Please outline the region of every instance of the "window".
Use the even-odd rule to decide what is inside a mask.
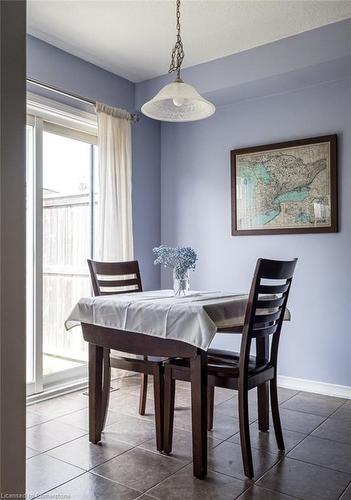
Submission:
[[[90,282],[86,260],[94,255],[94,248],[98,191],[97,180],[97,155],[95,118],[41,98],[39,104],[30,100],[27,130],[27,321],[27,372],[28,394],[35,394],[59,385],[74,383],[86,378],[87,350],[79,328],[67,333],[64,328],[64,321],[79,298],[91,294]]]

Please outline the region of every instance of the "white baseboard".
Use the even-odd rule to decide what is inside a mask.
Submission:
[[[327,383],[303,379],[290,377],[286,376],[278,376],[278,386],[299,391],[311,392],[324,395],[338,397],[342,398],[351,399],[351,386],[346,386]]]

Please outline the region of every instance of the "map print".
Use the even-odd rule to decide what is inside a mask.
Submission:
[[[236,170],[237,230],[260,229],[287,229],[331,226],[330,173],[330,144],[326,142],[321,143],[236,155]]]

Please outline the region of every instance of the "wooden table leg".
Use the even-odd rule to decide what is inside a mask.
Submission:
[[[258,407],[258,424],[259,430],[265,432],[269,430],[269,382],[267,382],[257,387]],[[258,364],[263,364],[268,360],[269,356],[269,340],[268,336],[260,339],[256,339],[256,354]]]
[[[199,350],[197,356],[191,359],[191,387],[192,409],[192,426],[193,448],[193,468],[194,476],[202,480],[207,475],[207,356],[206,352]]]
[[[173,431],[174,417],[175,395],[175,381],[172,376],[172,369],[170,364],[166,363],[164,367],[164,431],[163,446],[165,454],[170,454],[172,450]]]
[[[101,430],[103,430],[106,424],[109,403],[110,397],[111,377],[110,356],[110,349],[103,349],[103,371],[102,394],[102,413],[101,417],[102,419]]]
[[[89,441],[95,444],[101,440],[102,422],[103,418],[102,411],[102,384],[103,362],[103,348],[89,342]]]

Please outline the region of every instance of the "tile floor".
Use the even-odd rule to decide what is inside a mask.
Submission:
[[[232,391],[217,388],[214,430],[209,433],[209,473],[205,481],[195,480],[192,475],[191,454],[190,392],[188,383],[177,383],[174,447],[172,456],[164,456],[155,451],[152,390],[150,385],[146,416],[140,417],[137,412],[139,385],[139,377],[128,377],[115,384],[118,390],[112,391],[108,421],[101,445],[91,445],[88,441],[87,397],[80,393],[74,393],[28,407],[27,434],[28,449],[27,470],[27,489],[32,498],[50,499],[163,500],[233,500],[237,498],[244,500],[287,500],[295,498],[309,500],[351,500],[351,401],[283,389],[279,390],[282,422],[286,445],[285,456],[278,452],[273,432],[260,433],[257,428],[255,391],[250,391],[251,432],[255,477],[251,482],[243,475],[238,427],[236,394]]]

